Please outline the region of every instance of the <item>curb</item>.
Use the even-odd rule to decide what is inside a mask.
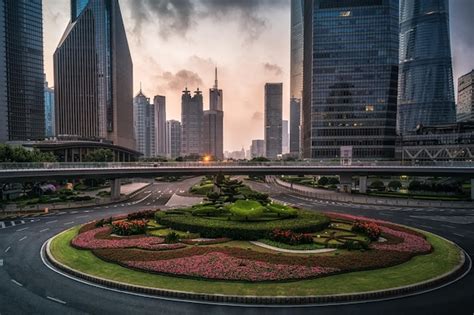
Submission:
[[[401,298],[430,292],[447,286],[461,279],[470,272],[472,265],[472,261],[469,255],[461,248],[455,244],[461,251],[461,261],[456,268],[451,271],[437,277],[412,285],[377,291],[372,291],[359,293],[316,296],[244,296],[198,293],[161,289],[128,284],[89,275],[71,268],[56,260],[52,255],[50,249],[51,242],[55,235],[44,243],[41,250],[41,255],[45,254],[47,261],[56,268],[72,276],[76,281],[85,280],[85,284],[92,285],[96,284],[101,286],[105,289],[118,290],[123,293],[147,295],[148,297],[152,297],[210,304],[219,304],[247,306],[325,306],[337,304],[352,304],[374,302]]]

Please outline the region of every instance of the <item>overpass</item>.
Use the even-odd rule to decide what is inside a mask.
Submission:
[[[194,176],[223,174],[230,175],[339,175],[342,189],[346,190],[351,185],[353,176],[359,177],[360,192],[366,192],[367,186],[367,176],[371,175],[384,176],[424,176],[459,177],[471,180],[471,195],[474,200],[474,162],[440,162],[429,165],[404,165],[400,161],[358,162],[348,165],[342,165],[338,162],[316,162],[312,161],[292,162],[283,162],[176,162],[156,163],[152,162],[116,163],[0,163],[0,183],[56,180],[86,178],[104,178],[112,180],[112,196],[120,196],[120,178],[152,178],[160,176]]]

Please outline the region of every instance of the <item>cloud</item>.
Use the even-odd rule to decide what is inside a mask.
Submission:
[[[279,65],[275,64],[271,64],[267,62],[268,63],[264,63],[263,66],[265,71],[268,72],[272,73],[276,75],[281,75],[283,72],[282,68]]]
[[[264,114],[262,112],[258,111],[257,111],[253,113],[251,119],[255,121],[262,121],[264,118]]]
[[[203,85],[203,81],[200,76],[196,73],[189,70],[183,69],[174,74],[170,72],[164,72],[159,78],[160,81],[164,81],[165,86],[169,89],[176,91],[181,91],[186,86],[192,89]]]

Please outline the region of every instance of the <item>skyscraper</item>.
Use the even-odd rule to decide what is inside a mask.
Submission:
[[[166,130],[166,100],[165,96],[160,96],[158,95],[154,97],[155,120],[156,132],[156,154],[163,157],[167,156],[167,148],[166,143],[167,139]]]
[[[50,87],[48,87],[48,83],[49,82],[45,81],[44,86],[44,99],[45,109],[44,107],[45,115],[45,136],[48,137],[54,137],[55,135],[55,117],[54,94],[54,89]]]
[[[282,123],[282,154],[288,154],[289,152],[289,124],[288,120],[283,120]]]
[[[303,21],[304,5],[305,0],[291,0],[291,39],[290,46],[291,44],[290,67],[291,65],[290,91],[291,97],[300,100],[302,99],[303,81],[303,63],[304,41],[304,25]]]
[[[178,121],[174,120],[170,120],[168,121],[167,122],[167,148],[168,156],[172,158],[176,158],[180,156],[181,154],[181,123]]]
[[[457,121],[474,121],[474,69],[468,73],[460,77],[458,81],[458,93],[457,116]]]
[[[289,139],[290,153],[294,156],[300,156],[300,125],[301,115],[300,117],[301,109],[301,100],[293,97],[290,100],[290,141]]]
[[[183,156],[196,155],[202,155],[203,148],[202,139],[203,130],[202,126],[203,122],[203,100],[202,93],[199,88],[195,91],[194,96],[191,96],[191,92],[187,88],[183,91],[182,98],[182,106],[181,110],[182,124],[182,136],[181,147],[182,145],[181,153]]]
[[[136,142],[136,150],[142,153],[145,158],[153,157],[157,155],[156,148],[156,132],[155,105],[150,103],[150,99],[143,94],[141,89],[140,92],[135,96],[133,110],[134,108],[134,131]]]
[[[402,134],[415,129],[418,124],[427,125],[445,124],[455,122],[455,108],[449,28],[449,7],[448,0],[432,0],[428,1],[412,0],[401,0],[400,7],[400,68],[398,102],[398,131]]]
[[[331,159],[338,158],[343,147],[352,147],[352,155],[356,158],[369,158],[374,159],[393,158],[395,152],[398,64],[398,24],[399,0],[379,0],[375,1],[359,0],[342,1],[326,0],[305,1],[304,14],[304,76],[301,137],[304,158]]]
[[[250,151],[251,158],[265,157],[265,141],[263,140],[252,140]]]
[[[133,137],[133,66],[118,0],[71,0],[71,20],[54,54],[55,93],[56,109],[56,122],[58,135],[75,135],[87,138],[106,139],[117,145],[135,149],[135,141]]]
[[[42,2],[25,0],[0,0],[0,142],[43,139],[45,134],[44,111],[44,77],[43,54],[43,33]]]
[[[265,86],[265,97],[264,112],[265,128],[264,132],[265,138],[265,147],[266,157],[270,159],[274,159],[282,153],[282,95],[283,83],[267,83]]]
[[[217,159],[220,160],[224,159],[223,146],[223,118],[224,114],[223,109],[223,91],[218,88],[217,67],[215,70],[215,82],[214,87],[210,89],[210,109],[203,112],[203,153],[213,156]]]

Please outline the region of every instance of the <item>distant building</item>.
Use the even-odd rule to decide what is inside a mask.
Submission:
[[[166,100],[165,96],[160,96],[158,95],[154,97],[154,103],[155,115],[154,115],[156,131],[156,137],[155,135],[156,143],[155,145],[156,149],[156,155],[164,157],[168,155],[166,141],[167,141],[166,128]]]
[[[275,159],[282,154],[282,95],[283,83],[267,83],[265,86],[265,95],[264,114],[265,128],[264,132],[265,136],[265,149],[266,157],[270,159]]]
[[[150,99],[143,94],[142,90],[134,97],[134,128],[136,143],[136,150],[142,153],[145,158],[153,157],[157,155],[156,144],[156,130],[155,105],[150,103]]]
[[[210,89],[210,109],[203,112],[203,154],[214,156],[217,160],[221,160],[224,158],[223,149],[223,119],[224,115],[223,108],[223,91],[218,88],[217,67],[215,70],[215,82],[214,87]]]
[[[0,143],[8,141],[41,140],[45,137],[44,104],[43,27],[42,1],[20,0],[0,0]]]
[[[242,160],[246,159],[246,153],[244,148],[243,148],[239,151],[234,151],[230,152],[226,151],[225,154],[225,158],[230,159],[238,160]]]
[[[290,132],[289,149],[290,153],[294,156],[300,156],[300,123],[301,119],[300,115],[301,109],[301,100],[294,97],[292,97],[290,101]]]
[[[251,158],[265,157],[265,140],[252,140],[252,144],[250,150],[250,154]]]
[[[457,121],[474,121],[474,69],[468,73],[460,77],[458,81],[458,93],[457,116]]]
[[[49,82],[45,81],[44,86],[44,101],[45,109],[44,107],[45,117],[45,137],[50,138],[55,136],[55,116],[54,93],[54,89],[49,87],[48,88],[48,83]]]
[[[414,1],[410,0],[400,0],[400,42],[399,59],[400,63],[398,93],[398,132],[402,134],[412,131],[419,125],[435,125],[455,123],[456,117],[452,71],[452,67],[449,26],[449,0]]]
[[[286,154],[289,153],[289,124],[288,120],[283,120],[282,123],[282,154]]]
[[[202,125],[203,121],[203,100],[202,93],[198,88],[193,97],[187,88],[183,91],[181,108],[182,128],[181,153],[183,156],[196,155],[202,155],[203,151],[202,135],[203,131]]]
[[[167,148],[168,156],[172,158],[176,158],[180,156],[181,156],[181,123],[178,121],[174,120],[170,120],[168,121],[167,122]]]
[[[133,136],[133,66],[126,34],[118,0],[71,0],[71,19],[64,33],[54,54],[54,76],[56,116],[56,129],[58,135],[76,135],[88,138],[106,139],[117,145],[135,149],[135,140]]]

